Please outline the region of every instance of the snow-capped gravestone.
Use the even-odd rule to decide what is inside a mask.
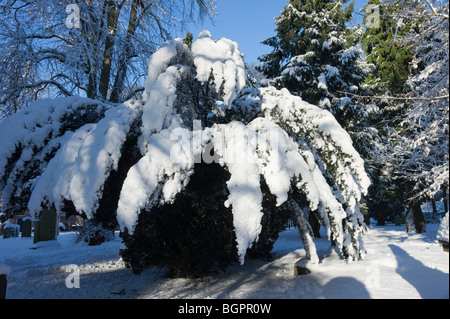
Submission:
[[[227,39],[213,40],[209,32],[204,31],[190,48],[180,39],[167,41],[150,57],[148,75],[142,100],[111,106],[100,103],[86,109],[86,101],[62,100],[69,106],[62,129],[49,128],[47,123],[40,124],[46,131],[28,129],[27,135],[13,134],[0,154],[0,183],[5,199],[10,200],[18,186],[29,190],[28,205],[29,211],[38,216],[46,209],[55,209],[57,215],[70,208],[98,223],[112,217],[117,218],[124,242],[121,252],[125,262],[138,273],[151,266],[168,266],[174,276],[202,276],[215,267],[223,268],[235,261],[244,263],[248,252],[263,250],[268,253],[289,217],[297,221],[308,259],[315,264],[319,262],[308,221],[308,214],[315,214],[325,228],[329,239],[335,241],[343,256],[353,261],[364,257],[362,234],[366,228],[358,204],[369,185],[363,161],[352,145],[352,140],[331,114],[292,95],[286,90],[246,87],[245,65],[237,43]],[[0,134],[7,134],[6,129],[15,125],[23,126],[23,114],[19,114],[0,123]],[[53,116],[47,105],[52,105],[52,101],[40,101],[42,107],[38,110],[32,107],[26,111],[43,112],[45,117]],[[40,115],[30,119],[42,121]],[[84,116],[88,109],[93,116]],[[104,209],[104,203],[109,203],[108,210]],[[42,144],[34,147],[35,140]]]

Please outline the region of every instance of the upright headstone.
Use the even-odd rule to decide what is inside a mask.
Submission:
[[[22,224],[22,237],[31,237],[32,235],[32,222],[31,218],[27,217],[28,218],[24,218]]]
[[[0,274],[0,299],[6,299],[7,279],[7,276],[5,275]]]
[[[7,265],[3,264],[0,263],[0,299],[6,299],[7,282],[7,278],[11,270]]]
[[[39,242],[44,241],[56,240],[57,232],[57,215],[56,210],[52,209],[51,210],[47,209],[43,209],[39,215],[39,219],[35,222],[34,239],[35,244]]]

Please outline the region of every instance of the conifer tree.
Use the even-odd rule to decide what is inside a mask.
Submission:
[[[276,22],[276,35],[262,42],[272,47],[274,51],[259,58],[262,62],[260,69],[268,78],[272,79],[275,86],[287,88],[292,94],[300,96],[303,100],[331,111],[338,121],[348,130],[354,125],[354,120],[364,117],[365,108],[353,102],[344,92],[355,93],[359,91],[369,69],[361,60],[362,51],[357,45],[362,33],[361,28],[351,28],[345,24],[352,19],[353,3],[344,8],[345,1],[323,0],[319,1],[307,0],[289,0]]]
[[[269,83],[279,88],[286,88],[294,95],[300,96],[303,100],[316,105],[331,112],[342,126],[351,136],[356,148],[363,158],[368,157],[373,151],[378,132],[370,127],[369,115],[378,109],[372,105],[363,104],[361,100],[353,99],[353,94],[361,94],[364,89],[364,80],[372,67],[362,59],[363,52],[360,47],[359,42],[363,33],[362,26],[352,28],[347,25],[352,19],[354,6],[353,2],[345,6],[349,1],[324,0],[320,1],[306,0],[289,0],[276,22],[276,35],[262,42],[274,48],[272,52],[259,58],[261,62],[259,69],[270,79]]]
[[[411,19],[407,19],[402,16],[402,12],[406,4],[401,2],[386,3],[380,0],[369,0],[363,9],[365,14],[363,23],[366,27],[361,41],[363,49],[366,55],[364,60],[372,65],[372,69],[365,81],[364,86],[368,96],[398,96],[406,93],[408,89],[407,81],[414,51],[406,43],[405,38],[412,24]],[[377,131],[378,146],[365,157],[368,169],[372,178],[373,185],[370,189],[367,203],[369,215],[377,220],[377,225],[384,225],[386,219],[394,219],[396,214],[402,214],[402,208],[407,197],[407,193],[411,186],[404,180],[394,180],[386,173],[392,163],[387,163],[382,155],[383,149],[388,149],[392,146],[390,137],[399,123],[398,115],[403,113],[407,106],[404,100],[374,99],[367,98],[364,102],[376,105],[378,111],[371,114],[369,122]]]
[[[374,75],[368,78],[368,86],[373,95],[374,102],[383,109],[378,119],[382,126],[378,127],[385,137],[374,163],[385,174],[379,175],[379,186],[372,189],[373,197],[389,206],[393,197],[409,208],[410,213],[407,221],[417,233],[425,230],[425,223],[420,207],[422,201],[427,197],[432,199],[441,188],[445,194],[448,182],[448,3],[436,7],[428,1],[416,0],[412,1],[370,1],[368,6],[381,4],[376,8],[380,11],[378,28],[367,29],[363,45],[368,53],[368,57],[375,65]],[[390,185],[390,189],[379,187],[384,184]]]

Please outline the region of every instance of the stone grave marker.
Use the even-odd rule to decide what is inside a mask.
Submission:
[[[56,240],[57,232],[57,215],[56,210],[52,209],[51,210],[47,209],[43,209],[39,216],[39,220],[35,220],[34,241],[35,244],[39,242],[45,241]]]
[[[31,237],[32,235],[32,222],[31,218],[27,217],[23,219],[22,226],[22,237]]]

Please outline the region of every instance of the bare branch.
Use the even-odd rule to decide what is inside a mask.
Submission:
[[[429,0],[423,0],[430,8],[433,14],[434,15],[440,17],[442,17],[446,19],[449,19],[449,16],[445,14],[437,12],[433,5],[431,4]]]
[[[421,97],[403,97],[383,96],[368,96],[360,95],[348,92],[339,91],[335,91],[342,94],[350,95],[358,98],[371,99],[377,99],[382,100],[386,99],[391,100],[402,100],[417,101],[421,101],[440,100],[449,99],[449,95],[446,95],[438,97],[423,98]]]

